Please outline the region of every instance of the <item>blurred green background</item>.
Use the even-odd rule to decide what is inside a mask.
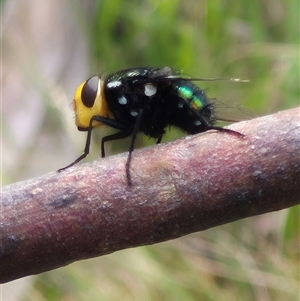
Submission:
[[[237,108],[244,107],[248,118],[299,106],[299,0],[254,1],[250,0],[231,1],[165,0],[140,1],[134,0],[63,1],[57,0],[10,0],[1,2],[1,24],[2,70],[1,75],[2,105],[1,109],[2,143],[2,158],[1,179],[3,185],[45,174],[68,164],[80,155],[84,146],[85,134],[76,131],[71,104],[76,87],[90,76],[96,74],[105,74],[129,67],[140,66],[169,66],[195,77],[234,77],[251,79],[249,84],[227,82],[199,83],[200,88],[208,89],[209,96],[232,108],[233,116]],[[35,277],[28,277],[1,287],[4,300],[63,300],[214,300],[218,301],[251,300],[297,300],[299,293],[299,206],[290,209],[247,219],[156,245],[125,250],[106,256],[76,263]],[[92,151],[86,162],[99,157],[99,140],[111,129],[95,131]],[[110,143],[111,154],[127,150],[129,145],[123,141]],[[139,136],[138,147],[155,143]],[[183,135],[171,130],[169,136],[163,140],[172,140]]]

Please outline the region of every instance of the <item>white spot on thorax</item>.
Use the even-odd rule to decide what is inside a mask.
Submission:
[[[195,120],[194,123],[194,125],[198,126],[201,125],[201,121],[197,120]]]
[[[123,105],[127,104],[127,100],[125,96],[120,96],[118,99],[119,104]]]
[[[131,116],[136,117],[138,114],[138,112],[134,111],[132,111],[130,112]]]
[[[145,84],[144,86],[145,90],[144,92],[146,96],[150,97],[151,96],[155,95],[157,91],[157,87],[155,85],[151,84]]]
[[[108,83],[107,84],[107,88],[115,88],[120,86],[123,84],[119,81],[113,81]]]

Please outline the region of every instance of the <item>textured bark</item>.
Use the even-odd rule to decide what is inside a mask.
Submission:
[[[125,164],[128,153],[110,157],[86,164],[81,164],[60,173],[55,172],[44,176],[4,187],[1,194],[0,253],[0,282],[2,283],[28,275],[39,273],[66,265],[77,260],[103,255],[126,248],[155,243],[171,239],[243,218],[290,207],[299,203],[300,158],[299,109],[295,109],[235,124],[229,127],[244,134],[244,138],[216,131],[212,131],[144,149],[134,151],[131,164],[132,187],[126,183]]]

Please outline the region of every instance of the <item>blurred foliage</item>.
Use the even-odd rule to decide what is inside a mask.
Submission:
[[[73,31],[86,37],[89,53],[90,75],[108,73],[133,66],[170,66],[194,77],[234,77],[250,79],[250,84],[225,82],[199,83],[200,88],[208,89],[208,95],[231,109],[244,107],[250,117],[299,106],[299,2],[295,0],[244,0],[240,1],[158,0],[99,0],[95,1],[64,1],[68,7],[70,16],[76,17],[76,27]],[[273,301],[297,299],[299,286],[299,206],[288,210],[240,221],[165,243],[122,251],[111,255],[81,262],[38,276],[34,285],[21,300],[54,301],[81,300],[219,300],[256,300]],[[65,140],[67,152],[75,148],[73,155],[68,155],[68,163],[81,153],[83,140],[78,143],[80,133],[68,141],[65,137],[69,132],[62,103],[56,104],[45,97],[45,113],[36,115],[44,120],[40,124],[56,134],[56,139]],[[52,143],[57,149],[61,143],[50,140],[43,154],[37,154],[34,147],[41,135],[38,128],[35,135],[24,156],[23,165],[16,167],[16,171],[6,175],[10,179],[18,179],[18,175],[32,164],[38,165],[52,154],[49,150]],[[172,131],[164,141],[178,137],[179,133]],[[154,143],[142,137],[137,146]],[[88,160],[98,156],[99,151],[94,147]],[[120,152],[119,143],[113,141],[114,152]],[[59,75],[60,80],[64,78],[64,70]],[[3,122],[5,132],[9,127]],[[70,49],[80,47],[71,44]],[[53,157],[58,158],[58,153],[53,153]],[[55,95],[62,95],[60,90]]]

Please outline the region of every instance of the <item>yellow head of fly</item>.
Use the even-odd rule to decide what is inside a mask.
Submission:
[[[78,87],[75,93],[73,104],[73,108],[75,113],[75,123],[79,130],[84,130],[89,127],[91,118],[94,116],[100,116],[106,118],[110,116],[106,101],[103,92],[103,86],[104,82],[97,76],[94,76],[89,79]],[[93,121],[92,127],[103,125],[101,122]]]

